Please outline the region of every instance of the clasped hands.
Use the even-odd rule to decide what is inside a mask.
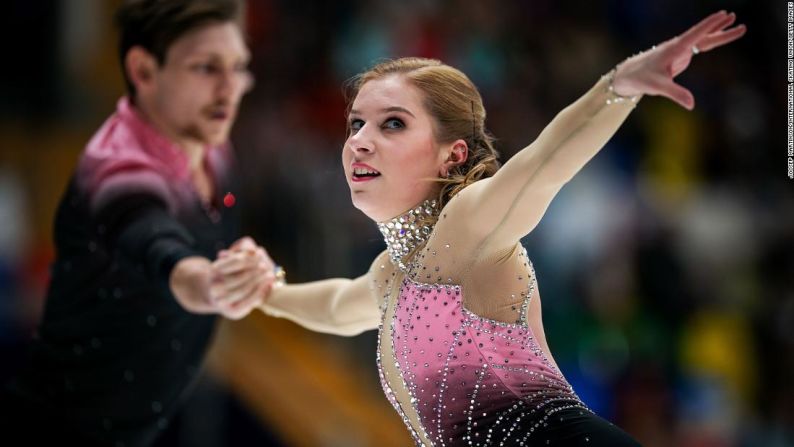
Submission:
[[[169,285],[178,303],[189,312],[204,314],[218,314],[230,319],[237,320],[246,316],[253,310],[261,306],[278,283],[276,275],[276,266],[264,248],[259,246],[248,236],[237,241],[227,250],[221,250],[214,262],[199,256],[193,256],[182,259],[174,267],[170,276]]]

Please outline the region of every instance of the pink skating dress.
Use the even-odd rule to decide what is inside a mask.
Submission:
[[[432,229],[420,223],[423,216],[435,213],[435,204],[429,201],[403,215],[379,226],[386,239],[392,264],[382,268],[380,289],[384,294],[382,323],[379,328],[378,365],[382,385],[389,400],[400,415],[418,445],[501,445],[512,440],[518,445],[528,441],[534,432],[543,429],[550,417],[563,410],[577,409],[589,412],[542,347],[526,318],[536,286],[535,274],[525,250],[517,247],[502,265],[511,271],[517,288],[500,304],[515,321],[507,322],[481,316],[466,307],[462,287],[450,277],[444,278],[446,256],[436,250],[455,252],[450,244],[443,244],[434,250],[420,250],[415,262],[406,262],[403,256],[408,255],[432,235]]]

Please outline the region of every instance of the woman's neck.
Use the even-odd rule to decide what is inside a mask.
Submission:
[[[432,232],[439,212],[437,205],[437,201],[428,199],[406,212],[387,221],[378,223],[378,227],[384,238],[392,263],[402,271],[407,273],[410,269],[409,259],[418,247],[425,243]]]

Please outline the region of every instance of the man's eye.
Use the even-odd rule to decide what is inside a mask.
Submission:
[[[389,129],[400,129],[405,127],[404,123],[399,119],[395,118],[391,118],[391,119],[386,120],[383,125],[384,128]]]
[[[201,74],[213,74],[217,73],[221,71],[219,67],[214,64],[195,64],[190,68],[195,72]]]

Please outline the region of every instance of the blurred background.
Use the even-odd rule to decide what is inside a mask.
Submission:
[[[249,0],[248,20],[256,87],[245,99],[233,135],[244,189],[237,202],[245,214],[245,227],[289,273],[290,282],[363,274],[384,246],[376,227],[351,205],[340,162],[345,127],[342,82],[380,58],[412,55],[438,58],[465,71],[480,88],[489,114],[487,123],[505,160],[532,141],[552,118],[623,58],[675,35],[718,8],[736,12],[749,29],[743,40],[699,57],[677,81],[694,91],[697,105],[690,113],[661,98],[645,97],[616,136],[556,198],[538,228],[523,240],[538,273],[547,338],[557,362],[582,399],[599,414],[619,425],[647,446],[793,446],[794,434],[794,182],[787,178],[784,136],[786,2],[658,0],[525,1],[429,0],[377,1]],[[111,17],[119,0],[7,1],[0,21],[4,60],[0,84],[0,381],[13,374],[41,311],[53,252],[51,232],[55,208],[84,144],[111,112],[123,90]],[[287,322],[256,314],[238,323],[222,323],[201,384],[160,445],[386,446],[410,445],[407,431],[380,391],[375,364],[376,332],[345,339],[314,334]]]

